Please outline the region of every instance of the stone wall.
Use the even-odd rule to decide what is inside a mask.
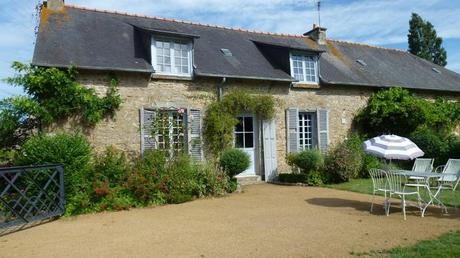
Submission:
[[[119,92],[122,98],[123,102],[119,110],[113,118],[107,118],[93,128],[83,128],[96,150],[101,150],[110,145],[114,145],[132,154],[140,153],[140,137],[139,108],[144,107],[188,107],[204,109],[209,102],[216,99],[217,85],[221,83],[219,79],[201,79],[187,80],[153,79],[148,75],[129,73],[121,73],[116,75],[119,80]],[[295,107],[306,110],[314,110],[318,108],[325,108],[329,110],[329,139],[331,146],[344,140],[351,127],[353,117],[367,102],[368,98],[375,89],[362,87],[344,86],[323,86],[309,89],[291,88],[289,83],[264,81],[228,79],[224,86],[224,92],[238,88],[243,88],[253,93],[272,94],[276,99],[277,144],[278,162],[280,172],[285,172],[289,169],[285,162],[286,148],[285,110],[290,107]],[[95,88],[99,94],[104,94],[109,84],[108,75],[104,73],[86,72],[80,72],[79,81],[85,86]],[[67,128],[76,129],[76,125],[67,124]]]

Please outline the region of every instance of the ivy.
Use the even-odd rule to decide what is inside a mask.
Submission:
[[[0,135],[4,140],[3,147],[11,146],[20,143],[20,140],[30,134],[33,129],[40,129],[55,122],[71,118],[77,119],[87,125],[94,125],[106,116],[111,115],[118,109],[121,103],[121,98],[118,94],[117,87],[118,81],[115,77],[111,78],[108,90],[104,97],[98,97],[94,89],[84,87],[76,81],[77,71],[72,67],[68,69],[49,68],[41,67],[14,62],[12,68],[16,71],[16,75],[5,80],[12,85],[22,87],[28,96],[23,96],[8,98],[0,102]]]
[[[205,149],[215,158],[219,157],[222,152],[233,146],[233,131],[238,122],[237,116],[243,113],[248,113],[255,114],[258,119],[264,120],[273,118],[275,114],[275,101],[273,97],[269,95],[251,95],[244,91],[236,90],[225,95],[221,101],[216,101],[210,104],[207,109],[203,121],[203,134]]]

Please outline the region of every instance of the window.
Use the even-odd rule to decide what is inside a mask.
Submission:
[[[300,82],[305,83],[318,84],[318,78],[317,57],[313,56],[297,54],[291,54],[291,74],[294,78]]]
[[[177,153],[185,150],[185,131],[184,114],[183,110],[179,109],[180,110],[159,110],[156,114],[153,123],[153,132],[158,149],[169,150],[173,153]]]
[[[201,160],[203,155],[202,148],[201,134],[202,128],[202,115],[200,109],[192,108],[142,108],[140,110],[140,117],[141,153],[150,150],[162,149],[169,152],[171,157],[180,152],[188,151],[193,160]]]
[[[238,148],[254,148],[254,126],[253,121],[254,121],[253,117],[249,116],[240,116],[242,117],[238,117],[238,123],[235,127],[235,147]]]
[[[192,43],[188,41],[184,40],[173,39],[163,38],[153,38],[152,51],[152,64],[154,67],[156,73],[166,75],[191,76],[192,72]]]
[[[299,112],[298,115],[298,128],[299,138],[298,136],[299,142],[299,150],[303,151],[304,150],[311,149],[315,147],[316,147],[317,138],[316,133],[316,113],[312,112]]]

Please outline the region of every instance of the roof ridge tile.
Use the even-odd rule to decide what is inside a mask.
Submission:
[[[279,33],[267,32],[245,29],[237,27],[233,27],[203,23],[176,19],[172,18],[168,18],[156,16],[142,15],[132,13],[122,12],[111,10],[92,8],[82,7],[84,6],[72,5],[67,4],[64,6],[71,8],[89,11],[120,15],[134,17],[153,19],[172,22],[187,24],[201,26],[211,27],[229,30],[244,32],[264,35],[279,36],[287,37],[304,38],[308,38],[302,35],[283,33]]]
[[[346,44],[351,45],[362,46],[372,48],[381,49],[385,50],[396,51],[405,53],[409,53],[406,50],[394,48],[383,47],[381,46],[371,45],[363,43],[358,43],[346,41],[341,40],[331,39],[328,38],[327,41],[329,41],[333,42]]]

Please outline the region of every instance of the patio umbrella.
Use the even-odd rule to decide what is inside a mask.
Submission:
[[[391,160],[411,160],[424,155],[424,152],[414,143],[410,140],[406,138],[395,135],[382,135],[368,140],[363,143],[363,148],[365,152],[371,155]]]

